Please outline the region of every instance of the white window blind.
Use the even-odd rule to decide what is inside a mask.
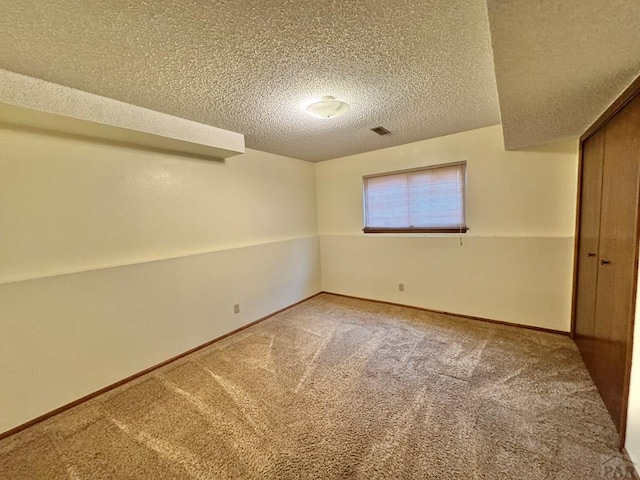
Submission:
[[[466,231],[465,216],[466,163],[458,163],[364,177],[364,200],[365,232],[378,233],[375,231]]]

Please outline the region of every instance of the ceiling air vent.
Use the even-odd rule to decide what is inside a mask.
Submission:
[[[370,129],[372,131],[379,135],[386,135],[391,133],[390,131],[385,128],[381,126],[376,127]]]

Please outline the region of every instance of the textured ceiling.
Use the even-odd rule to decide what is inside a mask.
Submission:
[[[414,1],[248,0],[241,1],[181,0],[177,2],[97,0],[0,0],[0,68],[6,69],[188,119],[245,134],[247,147],[314,161],[338,157],[499,123],[501,115],[506,148],[523,148],[581,134],[640,71],[640,0],[441,0]],[[335,120],[316,119],[303,112],[306,104],[325,95],[333,95],[351,104],[350,112]],[[393,133],[380,138],[368,129],[381,125]]]
[[[565,137],[580,136],[619,94],[640,72],[640,0],[488,0],[488,7],[500,108],[506,147],[512,149],[541,144]]]
[[[6,69],[163,112],[246,134],[247,147],[314,161],[333,158],[499,123],[499,113],[485,0],[358,1],[300,0],[250,0],[240,1],[182,0],[178,2],[95,0],[0,0],[0,68]],[[303,112],[306,101],[330,94],[351,104],[351,111],[335,120],[316,119]],[[368,130],[381,124],[393,133],[383,138]]]

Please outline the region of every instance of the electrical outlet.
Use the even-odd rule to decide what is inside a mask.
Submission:
[[[238,304],[234,304],[233,308],[234,310],[234,314],[238,314],[240,311],[240,305]]]
[[[398,286],[399,291],[402,292],[405,290],[404,287],[404,283],[399,283]]]

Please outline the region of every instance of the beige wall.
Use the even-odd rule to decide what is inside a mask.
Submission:
[[[13,129],[0,129],[0,385],[0,432],[17,425],[320,291],[320,279],[313,164],[253,150],[223,162],[207,161]],[[241,303],[241,314],[233,315],[233,303]]]
[[[630,386],[628,405],[628,412],[626,434],[626,448],[637,469],[640,470],[640,298],[636,303],[636,309],[634,331],[634,342]],[[638,288],[640,292],[640,279],[639,277]]]
[[[320,234],[323,290],[560,330],[569,331],[577,168],[577,141],[568,141],[547,147],[516,152],[504,152],[500,125],[319,163],[316,172],[319,230]],[[467,223],[470,229],[461,240],[456,235],[363,235],[362,230],[362,175],[462,160],[467,160]],[[405,292],[398,292],[399,282],[405,283]]]
[[[0,222],[2,229],[0,240],[0,283],[78,271],[220,250],[308,236],[317,234],[313,164],[253,150],[223,162],[200,160],[60,137],[41,135],[18,130],[0,129]]]

